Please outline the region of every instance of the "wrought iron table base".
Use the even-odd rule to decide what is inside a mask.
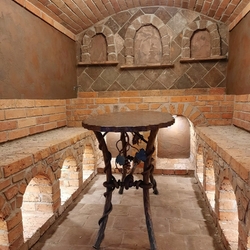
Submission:
[[[99,249],[102,241],[104,238],[104,234],[109,215],[112,210],[112,193],[115,188],[120,188],[119,193],[122,194],[124,187],[127,189],[130,187],[134,186],[143,188],[143,198],[144,210],[147,228],[150,245],[150,250],[157,250],[156,242],[153,227],[151,216],[150,204],[149,193],[149,189],[153,187],[154,194],[158,194],[156,182],[153,176],[153,172],[152,155],[154,151],[154,144],[158,129],[152,129],[149,136],[146,147],[146,160],[144,163],[143,180],[133,181],[132,175],[130,176],[125,172],[122,177],[122,181],[116,181],[112,174],[111,164],[111,160],[112,156],[107,147],[104,137],[101,132],[95,131],[94,132],[99,143],[99,147],[103,154],[105,165],[104,171],[106,175],[106,181],[103,185],[106,187],[105,198],[106,198],[105,203],[103,214],[99,222],[99,229],[95,244],[93,247],[96,249]],[[122,133],[121,136],[122,139]]]

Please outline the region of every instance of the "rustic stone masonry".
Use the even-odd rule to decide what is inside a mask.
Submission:
[[[227,57],[228,49],[228,29],[225,24],[210,18],[195,11],[181,9],[162,6],[149,7],[145,8],[135,8],[119,12],[106,18],[85,30],[77,35],[77,59],[78,63],[77,74],[77,84],[81,86],[80,91],[89,92],[110,91],[159,90],[192,89],[222,87],[226,86]],[[209,53],[204,55],[204,46]]]
[[[22,249],[26,250],[34,244],[80,192],[97,171],[102,172],[103,164],[101,155],[92,133],[81,128],[81,122],[87,115],[120,111],[141,110],[154,110],[182,116],[188,118],[192,129],[190,141],[190,162],[196,170],[196,177],[205,196],[209,207],[227,248],[243,250],[249,249],[249,214],[248,210],[249,198],[249,161],[248,150],[250,138],[248,132],[231,126],[233,124],[249,131],[249,95],[235,96],[226,94],[223,88],[208,89],[145,91],[113,92],[112,93],[98,92],[79,93],[78,98],[69,100],[0,100],[0,131],[2,142],[0,146],[1,157],[0,174],[0,249]],[[156,167],[156,174],[186,174],[191,173],[180,169],[177,171]],[[59,128],[65,124],[75,128]],[[85,178],[86,172],[91,174]]]
[[[245,250],[250,248],[250,239],[249,235],[250,221],[250,212],[249,208],[250,200],[250,159],[249,155],[250,141],[250,134],[244,130],[231,126],[212,126],[208,127],[196,127],[197,139],[197,163],[196,176],[203,191],[212,215],[220,231],[226,249]]]
[[[102,162],[94,134],[82,128],[58,128],[58,129],[31,136],[13,141],[0,145],[1,158],[0,167],[0,209],[0,229],[1,233],[0,240],[0,249],[29,249],[40,237],[66,208],[79,194],[84,187],[96,173],[97,166]],[[40,223],[41,217],[48,216],[40,225],[36,225],[34,235],[25,235],[28,226]],[[92,169],[88,179],[84,180],[85,171],[88,172]],[[66,194],[66,200],[62,198],[64,191],[72,191]],[[26,226],[25,224],[26,218],[30,220]]]

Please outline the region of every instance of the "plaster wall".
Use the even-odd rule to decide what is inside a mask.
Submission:
[[[0,5],[0,97],[2,99],[59,99],[72,98],[77,95],[72,86],[76,85],[76,75],[75,42],[64,35],[14,2],[7,0],[1,0]]]
[[[250,77],[249,73],[250,61],[250,35],[249,31],[250,23],[250,13],[248,13],[240,22],[230,33],[229,38],[229,55],[227,79],[227,93],[230,94],[242,95],[243,94],[250,94]]]

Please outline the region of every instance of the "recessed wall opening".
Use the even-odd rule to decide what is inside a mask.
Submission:
[[[194,150],[191,150],[191,145],[194,145],[193,143],[191,144],[192,136],[194,135],[193,126],[191,126],[191,122],[184,116],[175,116],[175,122],[172,126],[165,128],[161,128],[158,133],[157,140],[157,168],[168,169],[194,169],[191,159],[193,157],[191,152],[194,152]]]
[[[191,146],[195,148],[195,138],[194,128],[191,123],[186,117],[182,116],[175,116],[175,124],[169,127],[160,129],[155,143],[155,147],[156,149],[152,157],[155,159],[155,165],[156,169],[172,169],[185,170],[190,169],[194,170],[194,157],[195,149],[191,149]],[[105,138],[108,148],[111,153],[112,157],[112,167],[115,168],[116,167],[115,160],[119,152],[122,148],[121,142],[117,142],[120,140],[120,133],[108,133]],[[132,147],[131,146],[127,154],[134,156],[137,150]],[[145,150],[145,143],[143,142],[138,145],[134,145],[137,149],[144,148]],[[138,173],[142,172],[143,164],[138,164],[136,172]],[[143,132],[143,137],[147,140],[150,132]],[[130,143],[132,143],[132,135],[128,133],[130,139]]]
[[[190,53],[191,53],[190,57],[193,58],[209,58],[211,54],[211,42],[210,33],[205,29],[203,30],[196,30],[191,38],[191,44]]]
[[[225,178],[224,179],[221,184],[219,192],[218,216],[220,226],[223,231],[225,237],[232,250],[237,250],[238,248],[238,214],[236,197],[233,188],[229,179]]]
[[[84,181],[90,177],[94,172],[95,168],[95,158],[93,149],[91,145],[86,145],[84,150],[83,157],[83,181]]]
[[[63,165],[61,171],[60,185],[61,193],[61,205],[63,205],[79,187],[79,173],[76,161],[74,157],[73,156],[69,156],[64,160]]]
[[[213,210],[214,210],[215,206],[215,183],[214,170],[213,161],[210,159],[209,158],[206,162],[205,167],[205,172],[204,185],[204,189],[206,193],[208,200]]]
[[[91,62],[102,62],[107,61],[107,44],[105,36],[101,34],[96,34],[96,35],[92,37],[90,46],[89,50],[90,58]]]
[[[158,30],[152,25],[145,25],[147,26],[142,26],[136,33],[134,43],[134,61],[136,65],[148,64],[161,63],[162,59],[162,47],[161,38]]]
[[[42,227],[45,223],[53,214],[53,205],[52,184],[50,180],[47,176],[43,175],[37,175],[32,179],[27,187],[23,197],[23,201],[21,209],[22,210],[23,226],[24,241],[29,239],[35,234],[38,229]]]
[[[196,160],[197,158],[196,165],[196,174],[201,185],[203,186],[203,181],[204,169],[203,154],[202,146],[199,146],[197,151]]]

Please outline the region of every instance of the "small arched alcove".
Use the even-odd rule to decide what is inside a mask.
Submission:
[[[113,65],[118,63],[117,60],[116,47],[114,37],[114,35],[112,31],[109,27],[105,25],[101,25],[101,26],[98,25],[88,29],[83,36],[81,48],[81,62],[79,62],[79,65],[89,65],[87,66],[94,65],[103,64],[107,65],[109,64]]]
[[[194,60],[225,59],[221,54],[221,40],[217,25],[211,21],[205,20],[199,20],[201,21],[196,21],[188,25],[183,31],[182,39],[182,43],[181,62],[185,62],[185,60],[190,59]]]
[[[103,34],[96,34],[96,35],[92,37],[89,50],[90,56],[91,63],[92,62],[103,62],[107,61],[107,43],[105,38]]]
[[[203,152],[203,147],[201,146],[199,146],[197,151],[196,158],[196,174],[199,181],[202,186],[203,186],[204,172],[204,163],[203,159],[204,161]]]
[[[135,19],[130,25],[127,29],[125,36],[124,42],[125,54],[125,64],[120,68],[131,68],[136,67],[146,66],[150,67],[155,66],[155,67],[164,65],[165,66],[173,66],[170,62],[170,33],[168,28],[161,19],[154,15],[148,15],[146,14]]]
[[[160,129],[158,135],[158,155],[156,155],[160,158],[167,158],[171,159],[182,158],[189,158],[190,156],[190,127],[189,122],[187,118],[183,116],[175,116],[175,122],[172,126],[165,128]]]
[[[61,170],[60,186],[61,194],[61,205],[63,205],[72,195],[79,187],[79,173],[76,161],[74,157],[72,156],[68,156],[64,161]]]
[[[23,196],[23,201],[21,209],[22,210],[23,228],[24,239],[25,241],[29,239],[36,233],[37,229],[41,228],[46,222],[53,214],[53,199],[54,201],[52,183],[50,179],[45,175],[39,174],[32,178],[27,187]]]
[[[191,38],[190,58],[209,58],[211,54],[211,42],[210,33],[205,29],[201,30],[198,30],[194,32],[192,37]]]
[[[210,204],[212,209],[214,210],[215,206],[215,182],[214,169],[213,160],[209,158],[206,161],[205,166],[204,181],[203,183],[204,189],[206,193],[207,198]]]
[[[84,149],[83,156],[83,181],[87,180],[94,172],[95,170],[95,157],[93,148],[90,144],[86,144]]]
[[[190,121],[185,116],[179,115],[174,115],[175,122],[172,126],[165,128],[160,129],[157,136],[157,168],[170,169],[174,169],[175,171],[180,170],[185,170],[193,168],[191,161],[191,132],[192,126],[190,126]]]
[[[219,223],[222,230],[230,248],[234,250],[238,249],[238,215],[237,202],[233,187],[229,179],[228,178],[224,178],[220,185],[219,194],[218,204],[216,204],[218,212]]]
[[[161,63],[162,59],[162,47],[161,38],[158,30],[152,25],[145,25],[147,26],[142,26],[136,33],[134,43],[134,63],[137,65],[141,65],[152,64]]]

